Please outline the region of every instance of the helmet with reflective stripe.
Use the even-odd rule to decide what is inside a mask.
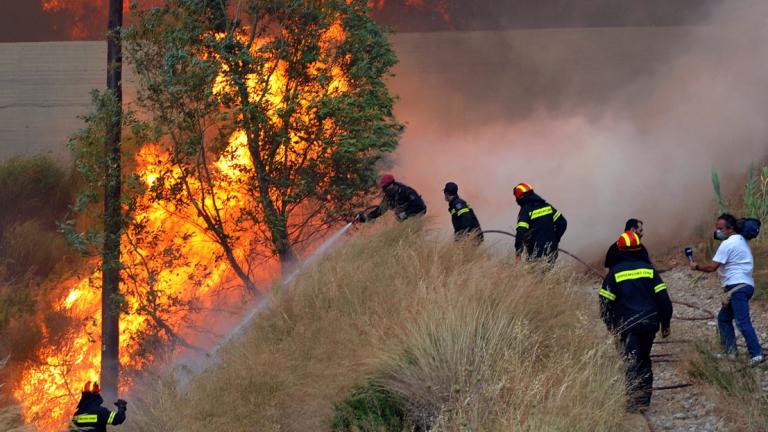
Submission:
[[[519,199],[529,193],[533,192],[533,188],[530,184],[526,183],[519,183],[514,189],[514,194],[516,199]]]
[[[386,174],[381,177],[381,178],[379,182],[379,186],[383,189],[392,184],[395,182],[395,178],[390,174]]]
[[[617,241],[617,245],[620,251],[636,251],[640,249],[641,244],[640,237],[634,232],[628,230],[621,234]]]
[[[83,389],[83,393],[94,394],[99,394],[100,392],[100,388],[98,382],[92,381],[94,382],[88,381],[90,382],[86,382]]]

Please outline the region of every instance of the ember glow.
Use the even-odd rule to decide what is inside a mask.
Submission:
[[[243,300],[243,290],[226,289],[240,284],[193,205],[179,206],[175,202],[150,199],[151,189],[162,173],[179,176],[178,168],[171,164],[168,152],[161,144],[146,144],[135,156],[136,175],[148,192],[139,198],[134,216],[136,221],[123,236],[121,259],[124,265],[121,289],[124,301],[120,324],[121,393],[129,392],[135,375],[155,361],[172,357],[173,353],[161,352],[168,347],[194,349],[194,329],[207,330],[206,320],[212,309],[235,305]],[[100,363],[101,274],[95,271],[86,278],[68,280],[63,285],[61,298],[53,308],[71,318],[77,325],[60,344],[44,346],[37,354],[40,361],[24,370],[13,394],[21,404],[25,421],[41,430],[56,430],[67,422],[80,396],[80,388],[85,381],[98,379]],[[215,201],[227,227],[237,226],[238,235],[230,241],[237,261],[248,264],[247,270],[254,281],[269,281],[278,275],[279,265],[256,237],[264,235],[264,227],[250,226],[240,218],[243,208],[250,202],[249,189],[243,184],[252,165],[244,131],[237,131],[230,136],[228,145],[208,167],[216,181],[215,197],[208,197],[200,204],[211,207]],[[284,89],[283,65],[279,65],[270,79],[270,98],[278,108]],[[326,32],[323,43],[328,44],[344,40],[342,25],[334,25]],[[307,144],[298,137],[292,137],[293,148],[287,149],[286,160],[302,153]],[[344,90],[347,84],[339,71],[334,69],[330,92]],[[222,75],[214,87],[215,92],[232,91]],[[191,190],[200,190],[201,184],[190,183]],[[266,257],[254,265],[253,256]],[[253,76],[249,83],[252,89],[258,79]],[[325,66],[317,64],[318,71]]]

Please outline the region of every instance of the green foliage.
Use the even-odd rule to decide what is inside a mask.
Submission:
[[[400,432],[404,430],[404,423],[406,414],[403,400],[392,392],[372,382],[354,388],[349,396],[341,402],[334,405],[334,415],[332,421],[331,429],[335,432]]]
[[[307,243],[350,214],[374,188],[377,162],[394,150],[403,127],[392,118],[393,99],[383,81],[397,60],[384,32],[369,18],[367,1],[326,0],[311,2],[296,0],[245,1],[246,25],[239,15],[224,15],[227,2],[204,2],[193,0],[168,0],[160,7],[139,10],[134,4],[137,24],[126,32],[127,48],[139,81],[139,103],[151,116],[151,127],[156,139],[170,154],[172,166],[179,168],[162,173],[152,189],[158,199],[170,199],[178,206],[195,206],[212,234],[225,250],[242,232],[261,232],[256,245],[287,261],[294,257],[293,247]],[[229,202],[230,196],[222,193],[222,175],[211,165],[218,159],[239,160],[229,141],[234,131],[243,132],[250,161],[233,166],[242,174],[230,186],[247,195],[248,201],[233,207]],[[229,215],[222,215],[221,208],[229,208]],[[201,187],[188,188],[190,181]]]
[[[65,208],[70,196],[70,187],[69,180],[63,170],[52,160],[43,156],[35,156],[27,158],[14,158],[0,164],[0,202],[4,203],[0,211],[0,229],[14,222],[21,222],[33,218],[49,223],[61,216],[61,210]]]
[[[745,216],[756,218],[760,219],[763,223],[768,223],[768,165],[756,173],[753,167],[750,168],[745,187],[743,204]]]
[[[751,217],[759,219],[764,223],[768,223],[768,165],[760,170],[750,167],[746,179],[742,196],[742,201],[732,211],[742,212],[745,217]],[[721,189],[721,185],[718,173],[714,171],[712,173],[712,182],[720,212],[723,213],[729,211],[729,206],[723,196]]]
[[[136,120],[133,111],[123,111],[114,94],[108,90],[102,91],[94,90],[91,94],[93,108],[91,112],[81,117],[86,126],[73,134],[67,144],[73,157],[78,183],[78,190],[67,218],[60,223],[60,229],[72,247],[85,256],[93,256],[99,254],[104,240],[103,231],[103,197],[106,181],[105,174],[108,161],[105,152],[106,137],[117,116],[122,116],[123,134],[123,148],[127,142],[133,141],[144,142],[147,136],[144,124]],[[123,186],[122,201],[123,215],[122,226],[127,223],[137,199],[143,192],[141,184],[132,174],[121,178]]]
[[[717,200],[719,208],[720,213],[726,213],[728,207],[724,199],[722,194],[720,182],[719,175],[716,171],[712,171],[712,181]]]

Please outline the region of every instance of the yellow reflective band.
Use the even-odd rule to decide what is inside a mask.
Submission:
[[[518,229],[521,228],[527,229],[531,227],[530,226],[527,222],[521,221],[522,222],[518,222],[517,227]]]
[[[471,209],[467,207],[462,209],[457,212],[457,216],[460,216],[464,214],[469,212]]]
[[[609,300],[614,301],[616,300],[616,295],[604,289],[600,289],[599,291],[599,295]]]
[[[653,278],[654,273],[654,269],[635,269],[637,270],[632,270],[620,272],[615,274],[615,279],[617,283],[628,280],[632,280],[644,278]]]
[[[553,217],[553,221],[557,221],[561,215],[561,212],[559,211],[557,211]]]
[[[654,288],[655,293],[658,293],[662,291],[667,289],[667,285],[665,283],[661,283]]]
[[[112,424],[116,414],[116,412],[111,412],[108,418],[107,423],[108,424]]]
[[[456,214],[456,210],[455,209],[451,209],[450,212],[451,215],[455,215]]]
[[[97,423],[98,421],[98,415],[92,414],[81,414],[83,415],[78,415],[74,417],[74,421],[77,423]]]
[[[541,217],[551,214],[555,211],[553,209],[551,206],[547,206],[536,210],[529,213],[530,216],[532,220]]]

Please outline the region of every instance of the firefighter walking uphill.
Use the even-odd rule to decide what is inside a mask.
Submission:
[[[447,182],[443,190],[445,199],[449,204],[449,211],[454,231],[455,240],[460,240],[466,237],[472,237],[481,243],[483,239],[482,229],[474,211],[468,203],[459,197],[458,192],[458,185],[453,182]]]
[[[534,192],[533,187],[527,183],[520,183],[514,189],[514,194],[517,202],[520,207],[516,228],[516,239],[515,244],[516,254],[519,259],[524,252],[532,259],[539,259],[544,258],[553,263],[557,259],[559,243],[567,228],[567,222],[564,216],[560,212]]]
[[[389,210],[393,211],[397,220],[401,222],[409,218],[426,214],[427,209],[423,199],[414,189],[404,184],[397,182],[392,175],[388,174],[381,177],[379,184],[384,195],[382,200],[378,207],[368,213],[359,213],[355,216],[355,220],[359,222],[366,222],[378,218]]]
[[[651,402],[653,381],[652,364],[650,355],[656,333],[661,329],[664,339],[670,335],[670,325],[673,309],[666,285],[652,265],[645,261],[645,257],[642,252],[640,238],[635,232],[625,231],[617,241],[620,260],[609,271],[599,292],[600,308],[601,316],[609,331],[618,335],[618,341],[626,362],[626,380],[629,399],[628,410],[632,412],[642,412],[648,408]]]
[[[102,406],[104,401],[100,393],[100,388],[98,382],[87,382],[84,386],[81,398],[78,404],[70,426],[70,432],[106,432],[107,425],[117,425],[121,424],[125,421],[126,417],[127,402],[121,399],[116,400],[117,411],[112,411]]]

